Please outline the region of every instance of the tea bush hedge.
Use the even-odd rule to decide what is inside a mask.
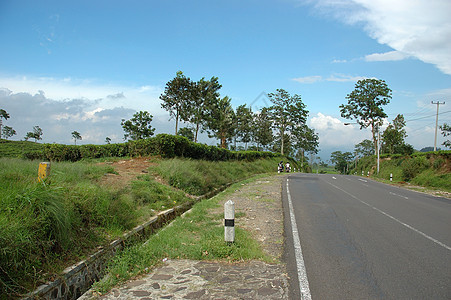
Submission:
[[[212,161],[241,160],[245,160],[252,161],[257,159],[277,157],[281,155],[277,153],[258,151],[232,151],[214,146],[210,146],[189,141],[186,137],[164,134],[160,134],[154,137],[146,139],[115,144],[97,145],[82,145],[44,144],[42,150],[28,151],[23,153],[23,157],[30,159],[46,159],[52,161],[70,161],[74,162],[83,159],[87,159],[107,157],[138,157],[143,156],[158,155],[164,158],[184,157],[194,159],[200,159]]]

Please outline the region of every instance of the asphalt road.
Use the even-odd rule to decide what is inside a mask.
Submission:
[[[427,195],[383,184],[364,178],[352,176],[304,174],[291,174],[283,185],[286,243],[285,248],[291,288],[291,299],[301,299],[301,293],[313,299],[451,299],[451,200]],[[299,235],[300,249],[296,249],[296,235]],[[293,235],[292,222],[298,226]]]

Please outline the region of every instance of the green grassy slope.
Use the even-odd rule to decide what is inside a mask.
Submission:
[[[451,192],[451,151],[441,151],[437,152],[416,153],[411,156],[402,156],[398,155],[388,156],[384,156],[380,158],[380,171],[377,175],[376,156],[367,157],[360,159],[354,169],[350,170],[350,174],[354,174],[361,175],[363,170],[365,176],[369,171],[371,176],[377,178],[386,180],[390,180],[390,173],[393,177],[393,181],[401,183],[406,182],[416,185],[433,188],[440,189],[444,191]]]
[[[276,171],[279,158],[260,159],[252,161],[226,161],[218,162],[175,158],[169,160],[156,158],[151,168],[145,173],[123,186],[106,186],[102,179],[109,174],[115,174],[114,166],[106,164],[98,164],[96,160],[74,162],[51,162],[51,175],[45,183],[37,183],[38,161],[2,157],[0,162],[0,298],[16,297],[34,289],[38,285],[53,277],[70,264],[80,260],[98,246],[104,244],[147,219],[157,211],[172,207],[189,200],[185,192],[198,195],[208,192],[224,184],[241,180],[256,174]],[[154,177],[162,178],[171,185],[160,184]]]

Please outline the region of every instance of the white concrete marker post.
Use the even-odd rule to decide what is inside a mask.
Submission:
[[[391,172],[390,177],[390,181],[393,181],[393,174]]]
[[[235,204],[232,200],[228,200],[224,205],[224,209],[225,229],[224,234],[226,243],[227,242],[234,242],[235,234],[234,222],[235,216]]]

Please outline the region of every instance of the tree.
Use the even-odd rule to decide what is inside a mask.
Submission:
[[[309,152],[311,154],[317,154],[318,152],[319,139],[318,135],[314,131],[314,130],[310,128],[305,124],[300,124],[296,126],[292,132],[294,140],[294,146],[296,150],[296,158],[298,156],[301,163],[301,168],[305,167],[304,166],[304,162],[305,152]]]
[[[105,139],[106,144],[110,144],[111,142],[111,138],[107,137]]]
[[[178,135],[188,138],[188,140],[193,141],[194,141],[194,133],[192,128],[186,127],[182,127],[184,128],[179,129]]]
[[[382,106],[389,104],[391,97],[391,90],[387,85],[384,80],[372,79],[364,79],[358,81],[355,86],[355,89],[349,94],[346,97],[348,104],[339,106],[342,118],[351,119],[351,120],[355,119],[360,126],[360,129],[366,128],[370,126],[372,132],[374,149],[377,149],[377,133],[378,127],[382,125],[383,119],[387,117],[386,113],[383,110]]]
[[[74,140],[76,146],[76,141],[78,140],[82,140],[82,138],[79,132],[75,131],[74,131],[70,134],[72,134],[72,137]]]
[[[299,149],[300,150],[309,152],[314,154],[318,153],[319,138],[318,136],[313,129],[309,128],[306,124],[301,124],[297,126],[296,126],[293,131],[293,135],[295,138],[295,148]]]
[[[284,137],[282,142],[280,136],[277,136],[275,137],[272,149],[273,152],[277,152],[281,153],[281,149],[282,143],[284,146],[284,155],[288,156],[292,156],[294,149],[292,141],[292,136],[285,132]]]
[[[355,150],[353,151],[357,154],[356,155],[363,157],[368,156],[370,156],[374,154],[373,142],[370,140],[366,139],[364,140],[358,144],[355,145]]]
[[[245,143],[245,148],[247,151],[247,143],[249,143],[252,139],[252,132],[253,114],[251,108],[246,107],[246,105],[241,105],[237,107],[236,112],[236,134],[240,139],[241,142]]]
[[[292,96],[286,91],[282,89],[277,89],[275,93],[268,94],[269,99],[274,104],[269,109],[271,112],[271,117],[273,121],[273,127],[277,130],[279,139],[281,143],[280,147],[282,156],[284,153],[284,141],[283,137],[287,131],[292,131],[296,125],[305,124],[308,114],[305,105],[302,101],[301,96],[296,94]]]
[[[43,131],[42,130],[39,126],[34,126],[33,128],[33,132],[27,132],[26,137],[25,135],[25,140],[28,141],[28,139],[32,138],[35,139],[35,142],[39,141],[37,140],[42,140]]]
[[[444,124],[440,126],[440,129],[442,130],[442,134],[445,138],[446,137],[450,135],[451,135],[451,126],[446,123],[444,123]],[[450,148],[451,146],[451,142],[448,138],[442,145],[443,145],[448,148]]]
[[[144,139],[150,137],[154,134],[155,129],[151,127],[150,123],[154,117],[146,111],[139,111],[132,116],[134,117],[129,120],[122,119],[121,125],[125,132],[124,136],[124,140],[129,138],[132,140],[137,140]]]
[[[385,129],[382,135],[382,140],[383,142],[382,147],[382,152],[392,154],[397,153],[402,154],[403,148],[405,144],[405,139],[407,136],[406,132],[404,128],[406,123],[402,114],[398,114],[391,124]]]
[[[164,102],[160,106],[170,113],[170,118],[175,118],[176,122],[175,132],[176,136],[178,132],[178,124],[180,119],[184,120],[187,118],[186,114],[188,111],[188,102],[190,97],[192,93],[192,84],[190,79],[184,76],[182,71],[178,71],[175,78],[168,82],[166,85],[164,93],[160,95],[160,99]]]
[[[218,90],[222,87],[218,82],[218,77],[213,77],[209,80],[201,79],[197,82],[191,82],[190,92],[190,96],[187,102],[185,109],[184,116],[184,120],[189,122],[195,125],[195,136],[194,141],[197,142],[199,132],[203,126],[207,123],[209,107],[215,104],[219,96]]]
[[[7,126],[4,126],[2,130],[3,136],[6,138],[4,139],[8,139],[8,138],[13,136],[17,134],[15,130],[11,127]]]
[[[268,108],[263,107],[260,113],[256,113],[254,116],[253,127],[252,126],[253,134],[253,139],[256,144],[257,142],[257,150],[260,144],[264,148],[273,142],[274,139],[272,129],[272,121],[270,118]]]
[[[1,135],[3,131],[2,130],[2,119],[3,119],[7,120],[10,116],[4,109],[0,109],[0,137],[1,139]]]
[[[234,111],[231,105],[231,99],[227,96],[219,100],[210,107],[208,121],[207,126],[209,130],[209,136],[218,138],[220,141],[220,148],[227,148],[227,141],[233,137],[235,129],[234,122],[234,118],[235,116]]]
[[[348,166],[351,162],[352,164],[353,157],[352,152],[347,152],[335,151],[331,153],[331,162],[335,165],[335,169],[340,172],[343,172],[343,174],[347,173]]]

